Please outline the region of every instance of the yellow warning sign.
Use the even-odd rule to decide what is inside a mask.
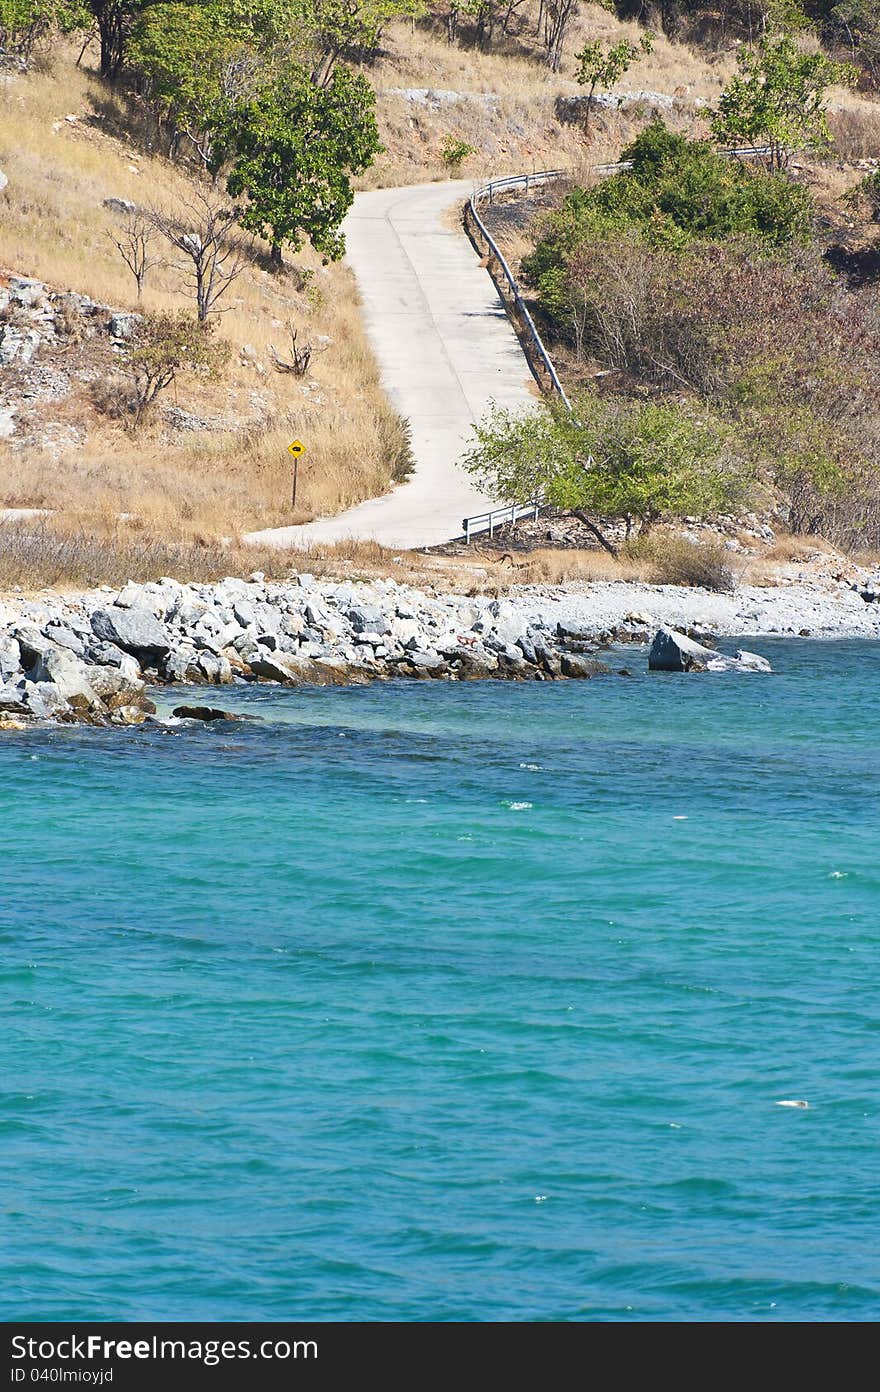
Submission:
[[[288,452],[295,458],[300,456],[305,453],[305,446],[298,438],[288,445]]]

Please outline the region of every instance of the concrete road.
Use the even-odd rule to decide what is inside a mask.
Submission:
[[[461,533],[461,518],[487,510],[491,503],[458,465],[473,422],[483,416],[492,401],[509,408],[534,405],[536,396],[529,368],[493,283],[449,210],[463,203],[473,190],[471,182],[459,181],[358,194],[344,225],[348,258],[358,282],[368,336],[380,366],[383,385],[396,410],[411,423],[415,469],[407,481],[386,495],[367,501],[337,516],[302,525],[250,533],[244,540],[296,547],[357,537],[401,549],[442,543]]]

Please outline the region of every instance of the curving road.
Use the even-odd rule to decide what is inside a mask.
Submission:
[[[534,405],[535,391],[529,368],[493,283],[449,211],[469,197],[473,184],[460,181],[358,194],[344,225],[348,259],[358,282],[368,336],[379,363],[384,388],[398,412],[410,422],[415,468],[409,479],[388,494],[367,501],[339,515],[302,525],[254,532],[244,538],[247,542],[299,547],[348,539],[373,539],[386,546],[404,549],[438,544],[460,534],[462,517],[487,510],[492,501],[475,489],[470,478],[457,464],[469,437],[471,424],[485,413],[491,401],[509,408]]]

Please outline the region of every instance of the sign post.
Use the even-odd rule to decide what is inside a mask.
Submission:
[[[296,439],[288,445],[288,451],[293,458],[293,468],[292,487],[291,506],[295,509],[296,503],[298,472],[298,461],[300,456],[305,453],[305,447],[299,439]]]

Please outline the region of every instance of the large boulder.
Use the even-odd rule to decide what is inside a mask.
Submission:
[[[138,677],[133,677],[117,666],[107,665],[91,666],[88,670],[89,683],[92,689],[109,708],[121,705],[138,704],[145,692],[145,683]]]
[[[168,654],[164,661],[162,672],[166,681],[174,683],[196,684],[205,682],[206,678],[202,669],[199,665],[199,655],[193,647],[181,646]]]
[[[30,711],[23,698],[24,694],[23,690],[14,686],[0,684],[0,714],[26,714]]]
[[[250,668],[254,675],[264,680],[275,681],[283,683],[299,683],[309,679],[305,674],[309,665],[290,655],[281,653],[272,653],[262,648],[258,654],[249,659]]]
[[[67,649],[51,646],[39,656],[29,671],[29,679],[36,684],[52,683],[63,702],[89,708],[100,705],[100,699],[90,683],[90,669],[77,657]]]
[[[383,636],[392,630],[387,616],[377,606],[359,605],[350,608],[347,612],[347,617],[355,634],[368,633],[375,633]],[[306,618],[311,622],[309,618],[309,607],[306,611]]]
[[[563,653],[560,660],[562,674],[568,678],[581,679],[590,679],[596,676],[607,674],[612,670],[606,663],[583,654],[577,653]]]
[[[112,644],[133,655],[145,666],[156,665],[169,652],[171,645],[168,633],[164,625],[149,609],[141,607],[122,608],[114,605],[108,609],[95,611],[91,616],[91,626],[96,636],[103,641]]]
[[[724,655],[704,645],[675,630],[661,627],[656,634],[649,653],[648,668],[652,671],[681,672],[755,672],[770,673],[772,669],[768,661],[759,655],[739,649],[733,656]]]
[[[17,639],[8,634],[0,636],[0,682],[9,677],[17,676],[22,666],[22,657],[20,645]]]

